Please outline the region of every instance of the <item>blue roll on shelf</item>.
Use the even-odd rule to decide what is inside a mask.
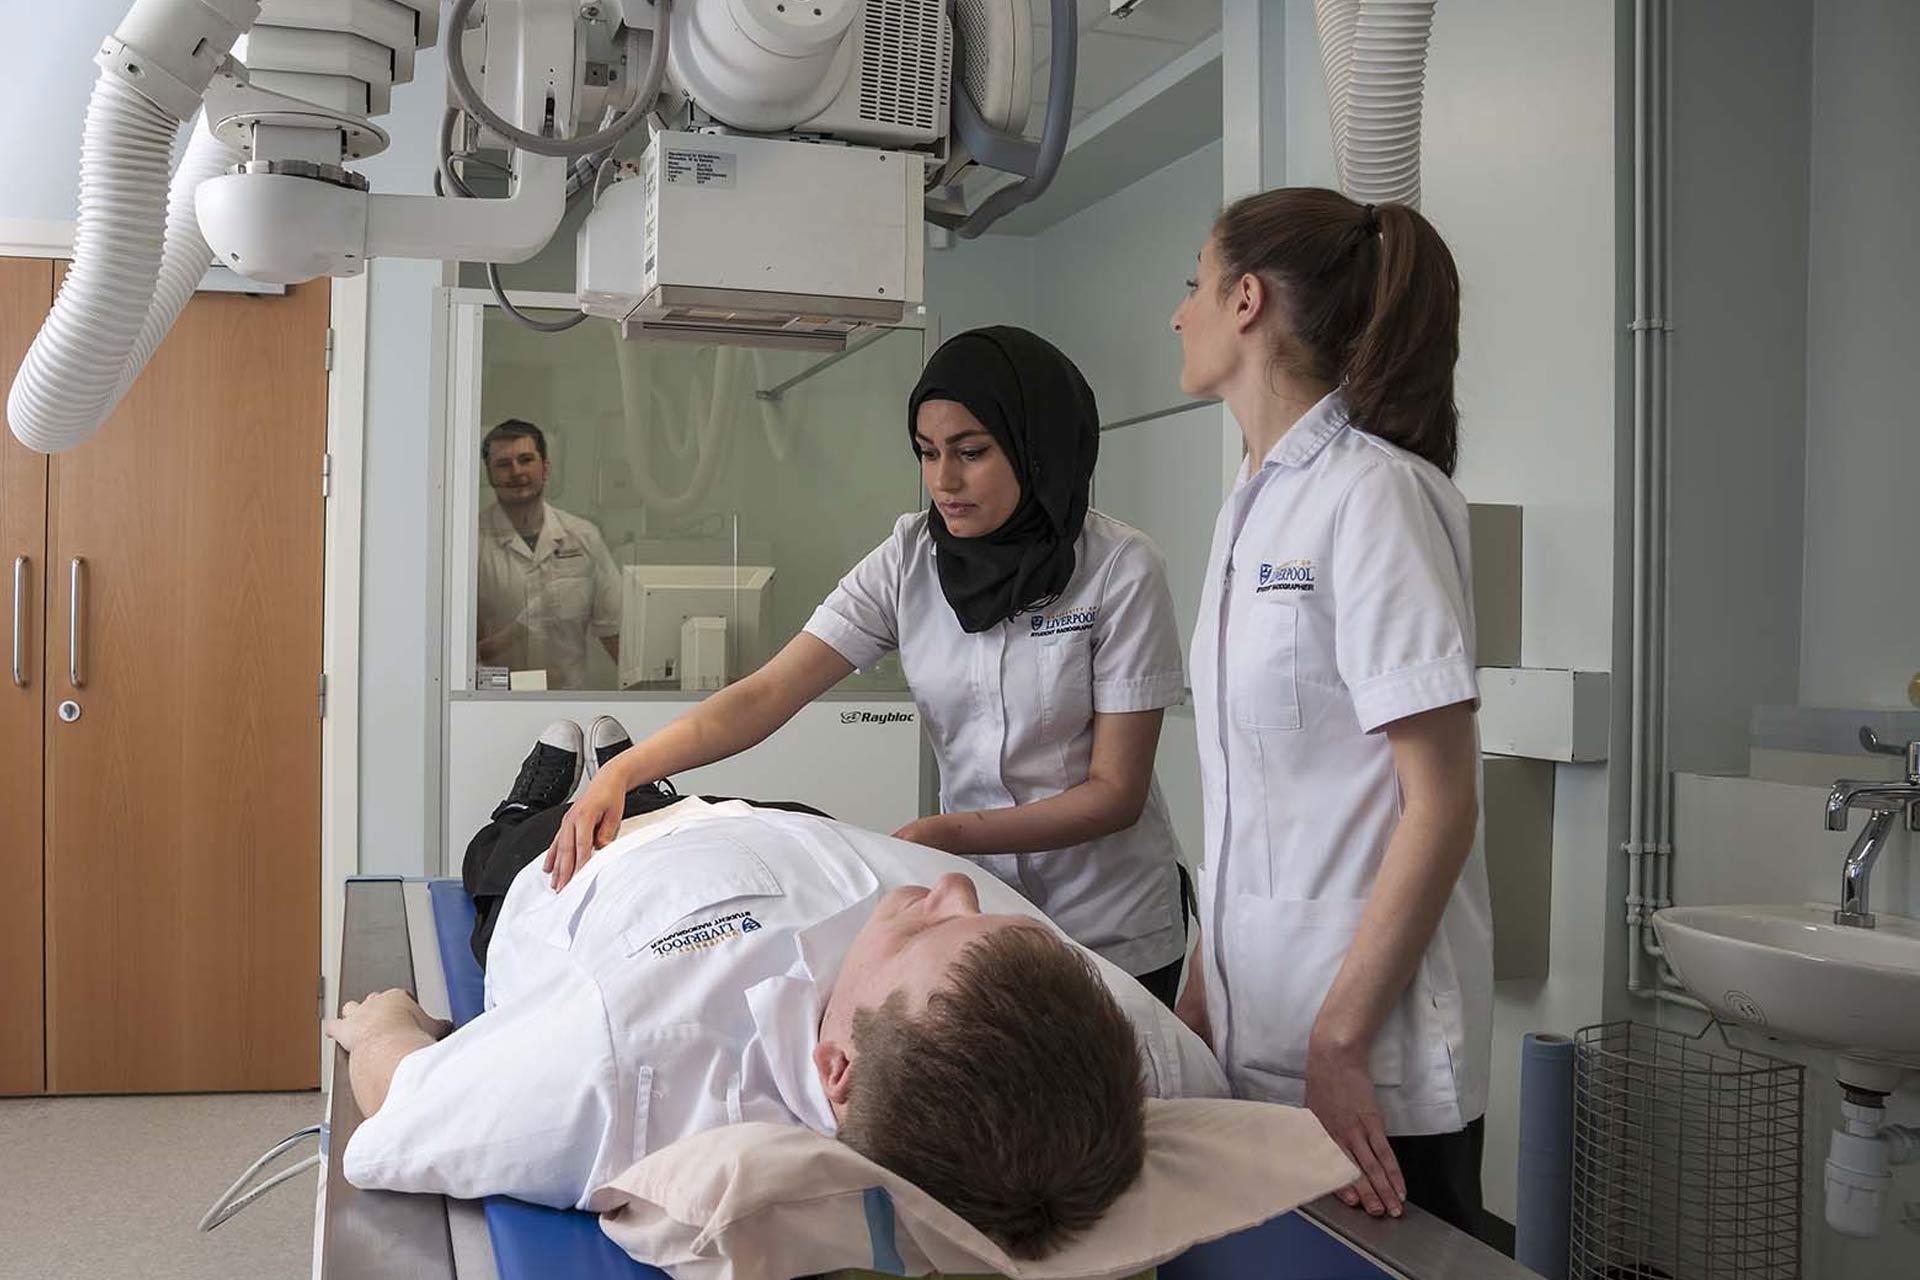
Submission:
[[[1569,1262],[1573,1136],[1573,1087],[1575,1046],[1570,1036],[1529,1033],[1523,1041],[1515,1248],[1515,1260],[1549,1280],[1566,1280]]]

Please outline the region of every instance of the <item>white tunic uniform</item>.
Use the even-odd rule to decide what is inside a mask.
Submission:
[[[1467,508],[1459,492],[1439,469],[1352,426],[1337,392],[1310,410],[1256,467],[1246,464],[1217,524],[1192,652],[1208,849],[1200,894],[1207,945],[1209,1012],[1217,1049],[1239,1096],[1300,1104],[1310,1031],[1349,948],[1403,807],[1394,762],[1382,726],[1410,715],[1476,699]],[[1390,1014],[1374,1046],[1370,1067],[1389,1134],[1453,1132],[1485,1112],[1492,998],[1490,905],[1484,864],[1477,842],[1409,988]]]
[[[884,892],[959,871],[976,882],[984,912],[1044,918],[1021,897],[961,859],[822,818],[689,799],[659,813],[626,821],[620,836],[555,894],[535,861],[519,873],[503,904],[489,953],[485,1013],[445,1039],[402,1060],[382,1108],[355,1131],[344,1156],[344,1171],[355,1186],[471,1197],[501,1193],[548,1205],[599,1209],[593,1191],[645,1155],[687,1135],[741,1120],[799,1124],[833,1135],[837,1124],[811,1061],[823,1009],[849,947]],[[1226,1081],[1205,1046],[1138,984],[1104,962],[1095,961],[1138,1035],[1151,1096],[1226,1096]]]
[[[620,633],[622,598],[619,570],[598,529],[588,520],[546,505],[542,530],[530,548],[497,503],[480,513],[477,549],[478,636],[486,637],[517,621],[526,632],[492,663],[518,670],[546,670],[550,689],[575,689],[587,686],[590,642]]]
[[[1055,604],[968,635],[942,593],[926,512],[901,517],[891,537],[860,562],[818,609],[804,628],[861,669],[897,649],[939,764],[944,812],[1000,809],[1050,798],[1088,780],[1095,714],[1153,711],[1178,703],[1184,694],[1184,672],[1163,558],[1144,534],[1097,512],[1089,512],[1076,551],[1076,571]],[[975,860],[1042,909],[1071,936],[1130,973],[1143,975],[1179,961],[1185,945],[1177,878],[1178,844],[1156,779],[1140,819],[1133,827],[1081,845],[1043,853],[983,856]]]

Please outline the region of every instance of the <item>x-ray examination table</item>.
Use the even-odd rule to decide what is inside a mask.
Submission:
[[[327,1161],[317,1214],[314,1265],[318,1280],[664,1280],[663,1272],[633,1261],[600,1231],[594,1214],[541,1208],[500,1196],[476,1203],[437,1196],[358,1190],[340,1172],[344,1149],[361,1119],[349,1088],[345,1054],[336,1048],[331,1093],[327,1101]],[[1329,1197],[1258,1227],[1191,1251],[1159,1268],[1161,1280],[1537,1280],[1530,1271],[1412,1206],[1400,1220],[1372,1220]],[[468,948],[473,910],[459,881],[356,878],[346,883],[339,1001],[394,987],[410,990],[429,1013],[463,1024],[482,1010],[482,975]]]

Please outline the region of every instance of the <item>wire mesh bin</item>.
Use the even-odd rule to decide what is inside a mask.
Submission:
[[[1575,1036],[1573,1195],[1569,1276],[1574,1280],[1797,1280],[1801,1270],[1804,1067],[1770,1056],[1623,1020],[1584,1028]]]

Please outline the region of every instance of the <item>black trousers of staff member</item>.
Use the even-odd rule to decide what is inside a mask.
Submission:
[[[1486,1240],[1480,1175],[1484,1145],[1484,1118],[1476,1118],[1459,1132],[1388,1138],[1406,1183],[1409,1202],[1477,1239]]]

